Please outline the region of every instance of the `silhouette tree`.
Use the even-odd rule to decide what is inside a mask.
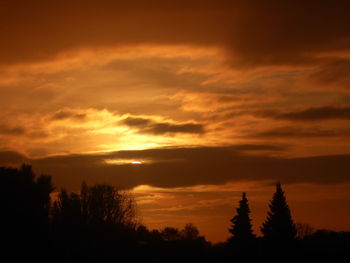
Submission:
[[[52,191],[53,193],[54,188],[52,182],[51,176],[42,174],[38,177],[36,181],[36,198],[38,203],[45,214],[46,215],[43,216],[48,217],[49,212],[51,204],[51,199],[50,195]]]
[[[237,243],[249,242],[255,238],[255,236],[253,233],[252,227],[251,220],[249,216],[250,211],[248,203],[248,200],[246,196],[246,193],[242,192],[242,198],[239,203],[239,207],[236,209],[237,213],[237,215],[233,217],[230,221],[232,222],[232,225],[229,231],[232,235],[232,237],[230,237],[229,242],[239,242]]]
[[[81,206],[80,197],[77,193],[69,193],[64,189],[62,189],[58,196],[57,200],[54,202],[53,209],[53,215],[54,223],[62,225],[66,228],[75,228],[79,226],[82,222]]]
[[[300,222],[296,223],[297,236],[299,239],[303,239],[307,237],[312,235],[315,231],[315,229],[310,225],[305,223],[301,223]]]
[[[82,211],[83,218],[88,222],[85,223],[98,224],[102,223],[124,225],[130,227],[136,227],[135,214],[136,216],[134,202],[130,195],[126,192],[122,192],[115,187],[110,185],[104,184],[98,184],[90,187],[83,183],[81,189],[81,196],[80,194]]]
[[[186,240],[195,240],[199,238],[199,232],[198,228],[191,223],[187,223],[181,231],[182,238]]]
[[[12,253],[10,261],[14,262],[19,259],[14,257],[20,257],[26,254],[26,261],[32,257],[37,259],[45,257],[45,248],[47,248],[49,233],[49,222],[48,213],[50,205],[50,195],[53,190],[51,182],[51,177],[43,175],[37,178],[31,166],[23,164],[19,169],[14,168],[0,167],[0,200],[1,208],[0,225],[1,239],[3,246],[2,251],[9,253],[14,251],[19,251],[22,253]],[[4,259],[7,256],[3,255]]]
[[[270,210],[268,213],[266,220],[263,224],[261,228],[261,232],[263,233],[265,239],[267,240],[279,242],[287,241],[293,241],[296,237],[297,232],[295,224],[293,222],[290,210],[287,204],[285,195],[280,183],[276,183],[276,191],[274,194],[269,206]]]
[[[55,246],[57,250],[61,251],[62,259],[70,262],[83,260],[80,258],[98,258],[103,261],[108,260],[113,257],[113,254],[118,247],[127,246],[134,244],[137,238],[135,209],[133,200],[127,192],[122,191],[111,185],[103,184],[97,184],[92,186],[82,183],[80,194],[74,193],[69,193],[63,189],[59,194],[53,208],[53,232],[55,239]],[[121,249],[120,253],[127,253],[125,249]]]
[[[122,225],[130,227],[136,227],[136,217],[134,200],[132,198],[127,192],[122,192],[113,186],[105,184],[97,184],[90,187],[83,181],[80,194],[72,193],[68,194],[66,190],[62,189],[56,201],[54,202],[53,213],[54,220],[61,221],[65,225],[70,225],[73,221],[75,224],[96,225],[102,224],[117,225]]]
[[[182,238],[181,232],[176,228],[172,227],[166,227],[161,231],[161,235],[164,240],[169,241],[181,240]]]

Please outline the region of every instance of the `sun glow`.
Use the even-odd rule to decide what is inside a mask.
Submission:
[[[105,159],[104,162],[108,164],[115,165],[129,165],[127,164],[135,165],[139,165],[143,164],[147,162],[147,160],[142,160],[126,159]]]

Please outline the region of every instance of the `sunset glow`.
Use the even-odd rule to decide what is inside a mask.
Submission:
[[[227,230],[236,205],[243,192],[247,192],[251,204],[254,229],[259,237],[259,226],[264,220],[275,182],[280,181],[285,188],[296,222],[308,223],[317,228],[350,230],[350,174],[350,39],[348,10],[340,4],[284,1],[185,1],[90,1],[35,1],[17,4],[1,0],[0,19],[2,41],[0,46],[0,166],[17,166],[29,162],[37,172],[51,175],[56,190],[63,188],[78,192],[82,181],[89,183],[109,183],[134,193],[140,218],[150,229],[194,223],[210,241],[225,241],[229,234]]]

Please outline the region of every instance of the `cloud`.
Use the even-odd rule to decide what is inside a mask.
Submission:
[[[312,73],[307,78],[319,85],[325,86],[331,85],[339,87],[346,89],[350,89],[350,59],[339,59],[318,67],[316,71]]]
[[[147,4],[143,1],[137,0],[122,3],[108,0],[90,1],[77,0],[73,2],[65,0],[57,2],[38,0],[28,2],[22,1],[6,1],[1,4],[0,23],[2,27],[0,33],[3,37],[0,47],[0,55],[3,63],[11,63],[46,59],[66,50],[82,47],[140,44],[171,44],[224,47],[231,56],[231,64],[237,66],[249,66],[279,64],[289,64],[312,63],[318,60],[314,55],[323,52],[349,50],[348,1],[321,0],[315,5],[313,1],[296,2],[291,0],[281,1],[274,0],[262,1],[235,1],[221,0],[217,1],[201,0],[170,2],[154,0]]]
[[[342,119],[346,120],[350,119],[350,107],[343,107],[327,106],[322,107],[315,107],[302,110],[298,111],[282,112],[272,111],[256,112],[256,116],[278,119],[296,121],[316,121],[323,120],[338,119]]]
[[[63,120],[68,119],[79,120],[83,120],[85,119],[87,115],[84,113],[78,113],[74,111],[65,109],[64,110],[60,110],[54,113],[51,118],[53,119],[51,120]]]
[[[23,135],[26,133],[26,129],[24,127],[20,126],[10,126],[5,124],[1,124],[0,127],[0,135],[10,136],[14,136]]]
[[[266,105],[274,104],[281,100],[280,96],[273,94],[258,92],[255,90],[249,90],[247,87],[245,90],[237,89],[230,89],[220,92],[219,87],[208,92],[194,92],[182,90],[173,95],[171,99],[177,100],[182,102],[181,109],[185,111],[196,112],[209,112],[216,113],[222,111],[229,111],[229,110],[249,107],[254,108],[258,106],[260,107]]]
[[[153,120],[145,118],[133,117],[128,117],[121,122],[128,126],[133,128],[137,128],[141,133],[147,133],[155,135],[181,133],[200,134],[204,133],[204,127],[202,124],[192,123],[179,123],[181,124],[176,123],[162,122],[157,122]]]
[[[36,171],[53,175],[56,186],[63,186],[73,189],[77,189],[83,180],[91,183],[106,182],[129,188],[139,185],[149,185],[168,188],[187,186],[213,184],[222,184],[228,182],[278,180],[285,184],[293,183],[335,184],[350,181],[348,170],[348,165],[350,161],[350,155],[317,156],[313,157],[293,158],[271,157],[260,155],[249,155],[242,152],[244,148],[254,148],[254,146],[247,146],[216,147],[165,148],[134,151],[123,151],[99,154],[82,154],[59,156],[53,156],[44,158],[28,160],[34,167]],[[131,159],[138,160],[151,158],[152,162],[136,165],[129,163],[115,165],[106,163],[105,159]],[[0,164],[5,164],[13,153],[0,153]],[[19,162],[23,161],[20,158],[16,159]]]
[[[155,134],[174,133],[194,133],[199,134],[204,133],[204,129],[203,125],[199,124],[188,123],[186,124],[179,124],[161,123],[157,123],[150,127],[145,130],[145,131],[149,133]]]
[[[321,1],[316,5],[308,1],[236,1],[153,1],[147,3],[137,0],[129,2],[101,1],[42,1],[29,1],[2,1],[0,11],[0,32],[3,38],[0,44],[1,114],[2,119],[13,126],[0,127],[0,148],[24,152],[32,157],[37,156],[131,149],[144,149],[150,147],[192,145],[202,146],[225,145],[235,142],[252,143],[263,140],[275,143],[278,138],[303,138],[290,148],[289,156],[328,154],[333,147],[332,153],[347,153],[348,143],[344,140],[340,147],[339,142],[345,135],[344,121],[349,119],[349,100],[345,101],[348,91],[334,89],[334,85],[347,85],[349,51],[348,1]],[[324,85],[327,89],[311,90],[301,84],[305,77]],[[321,138],[337,138],[324,147]],[[296,124],[309,127],[293,128],[279,126]],[[316,121],[335,120],[321,123],[332,127],[321,126]],[[319,140],[307,140],[314,137]],[[330,105],[320,107],[314,105]]]
[[[128,117],[122,121],[125,125],[132,127],[139,127],[146,126],[152,123],[153,122],[149,119],[143,118],[132,117]]]
[[[339,130],[332,129],[314,128],[310,128],[294,127],[288,126],[286,127],[279,127],[255,133],[252,133],[246,136],[248,137],[267,138],[302,138],[307,137],[305,138],[322,137],[342,137],[346,136],[346,137],[350,136],[350,130],[345,130],[337,129]]]

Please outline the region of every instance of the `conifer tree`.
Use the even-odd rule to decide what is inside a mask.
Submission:
[[[249,216],[250,211],[248,203],[248,199],[246,197],[246,193],[242,192],[242,198],[239,203],[239,207],[235,210],[237,211],[237,215],[233,217],[230,221],[232,222],[232,225],[229,231],[232,235],[232,236],[229,241],[232,242],[239,242],[237,243],[247,242],[252,240],[256,237],[253,233],[252,227],[251,220]]]
[[[276,183],[276,191],[274,194],[269,206],[270,210],[268,213],[267,217],[261,228],[261,232],[263,233],[265,239],[268,240],[280,242],[281,241],[291,241],[295,239],[297,233],[295,224],[293,222],[290,210],[280,183]]]

